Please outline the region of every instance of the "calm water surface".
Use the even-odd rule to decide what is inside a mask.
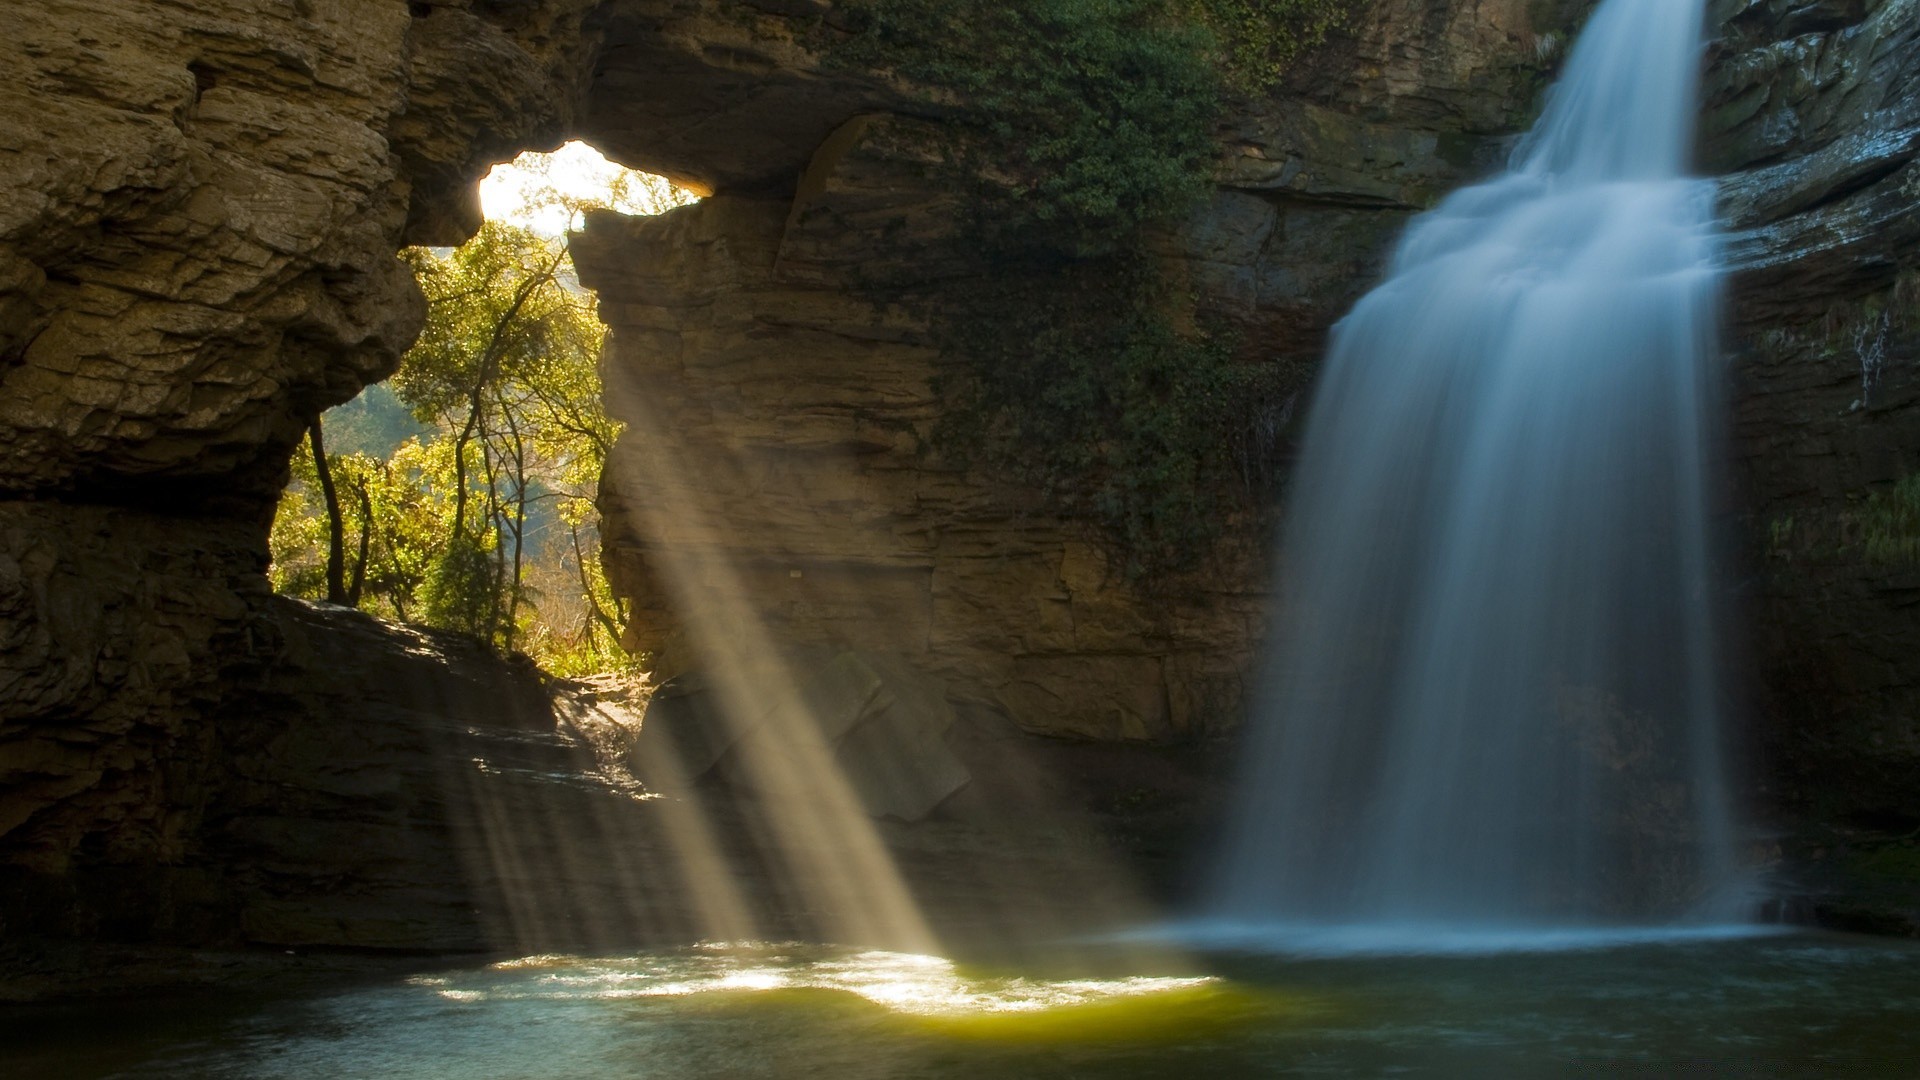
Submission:
[[[1865,939],[1798,935],[1581,951],[1474,956],[1302,958],[1213,956],[1200,972],[1089,975],[968,969],[936,958],[802,946],[711,947],[616,958],[540,957],[473,968],[426,971],[406,979],[296,1000],[156,1002],[23,1014],[0,1019],[0,1076],[29,1077],[334,1078],[701,1078],[1421,1076],[1446,1077],[1615,1075],[1920,1077],[1920,947]]]

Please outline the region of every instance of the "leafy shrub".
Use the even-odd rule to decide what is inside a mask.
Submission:
[[[1211,192],[1217,149],[1212,136],[1226,86],[1268,82],[1302,49],[1319,40],[1347,8],[1343,0],[868,0],[855,8],[857,35],[835,56],[838,63],[888,71],[924,85],[962,132],[949,153],[949,179],[970,197],[964,241],[991,269],[978,280],[947,288],[934,321],[937,346],[969,363],[942,388],[957,404],[936,433],[936,446],[959,461],[983,460],[1040,484],[1058,500],[1091,512],[1113,529],[1133,573],[1182,567],[1215,532],[1230,451],[1271,374],[1235,361],[1228,337],[1195,328],[1146,240],[1152,230],[1182,220]]]
[[[1219,107],[1219,80],[1207,57],[1212,39],[1197,27],[1169,18],[1163,0],[870,0],[853,9],[861,33],[835,55],[839,63],[889,70],[964,104],[957,119],[975,136],[957,149],[955,176],[969,181],[982,204],[979,224],[1000,247],[1046,246],[1076,254],[1110,250],[1129,243],[1141,225],[1166,220],[1191,207],[1207,190],[1215,150],[1209,133]]]
[[[493,553],[480,541],[462,531],[453,535],[431,565],[421,588],[422,620],[429,625],[491,640],[501,602]]]

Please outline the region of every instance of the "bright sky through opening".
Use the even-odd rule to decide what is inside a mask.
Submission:
[[[480,196],[485,219],[521,226],[544,236],[557,237],[578,224],[577,213],[582,204],[606,205],[627,214],[654,214],[695,201],[695,196],[658,176],[630,170],[612,162],[584,142],[568,142],[552,154],[525,153],[512,162],[496,165],[480,184]]]

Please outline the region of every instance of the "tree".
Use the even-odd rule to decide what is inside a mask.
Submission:
[[[447,445],[408,439],[385,460],[364,453],[324,454],[337,493],[330,511],[313,455],[295,454],[292,481],[284,495],[271,532],[272,580],[277,591],[312,599],[327,599],[335,593],[330,583],[335,512],[341,537],[350,532],[356,537],[350,562],[341,567],[344,603],[405,622],[417,617],[419,592],[449,533]]]
[[[319,488],[322,494],[328,522],[328,552],[325,568],[325,577],[328,601],[335,604],[350,604],[344,576],[344,523],[324,443],[321,418],[316,416],[308,426],[309,443]]]
[[[618,642],[626,614],[600,568],[595,491],[619,427],[605,414],[596,364],[605,333],[590,296],[577,283],[564,241],[492,221],[465,245],[450,251],[415,249],[405,253],[428,299],[427,325],[393,379],[327,417],[326,439],[349,431],[352,453],[326,452],[319,420],[310,428],[310,454],[295,455],[292,480],[273,529],[275,587],[297,596],[330,597],[380,614],[473,634],[504,649],[525,648],[550,669],[573,675],[629,663]],[[660,180],[624,172],[601,199],[579,199],[537,182],[526,190],[527,209],[559,208],[567,214],[609,203],[627,211],[656,212],[691,200]]]
[[[615,433],[600,404],[595,364],[604,333],[589,296],[574,285],[565,245],[512,226],[489,223],[467,244],[443,257],[417,248],[410,256],[429,301],[429,325],[393,380],[396,392],[420,420],[453,433],[451,535],[440,564],[429,576],[432,589],[429,616],[512,647],[527,596],[525,583],[529,519],[535,503],[549,497],[578,497],[583,482],[595,482]]]

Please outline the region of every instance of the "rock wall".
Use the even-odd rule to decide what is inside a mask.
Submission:
[[[254,702],[302,677],[330,708],[328,667],[296,664],[264,643],[286,637],[285,613],[267,596],[265,530],[293,448],[313,416],[390,372],[424,316],[417,286],[395,253],[405,243],[458,243],[479,223],[474,183],[490,163],[582,131],[655,145],[648,163],[695,183],[756,185],[797,172],[806,156],[781,140],[816,141],[839,117],[806,123],[817,98],[851,109],[882,92],[857,79],[834,85],[781,67],[782,51],[821,4],[688,4],[662,0],[277,0],[273,1],[33,0],[0,10],[0,300],[0,869],[26,883],[0,893],[0,922],[220,937],[165,913],[173,896],[195,892],[185,865],[206,865],[216,821],[233,810],[232,744],[295,722],[262,714],[251,734],[244,723]],[[236,865],[265,857],[230,847]]]
[[[276,621],[264,578],[266,526],[293,446],[314,414],[389,372],[416,332],[424,305],[396,250],[405,239],[452,239],[420,223],[450,183],[469,184],[493,146],[553,140],[569,119],[586,3],[525,4],[511,27],[459,5],[353,0],[181,4],[50,0],[0,10],[0,57],[10,76],[0,95],[0,747],[0,867],[20,877],[0,902],[0,919],[42,925],[49,909],[30,900],[90,882],[53,923],[125,934],[173,926],[172,899],[194,891],[179,869],[203,852],[207,821],[218,814],[230,735],[216,720],[261,692],[256,663]],[[172,883],[149,890],[112,882]]]
[[[1920,5],[1905,1],[1757,2],[1716,4],[1723,29],[1712,56],[1704,145],[1708,168],[1719,174],[1735,266],[1730,365],[1734,376],[1733,446],[1738,481],[1737,518],[1752,699],[1738,713],[1753,717],[1748,747],[1764,785],[1756,794],[1764,820],[1785,831],[1798,883],[1814,891],[1825,918],[1871,928],[1920,925],[1920,865],[1869,836],[1911,833],[1920,816],[1920,564],[1872,542],[1911,538],[1915,519],[1882,520],[1896,483],[1920,470],[1920,296],[1912,286],[1920,261]]]
[[[241,633],[210,644],[222,663],[195,680],[173,679],[168,711],[130,712],[155,698],[140,681],[183,661],[215,624],[191,601],[196,590],[214,598],[223,583],[195,570],[192,555],[168,549],[165,522],[143,520],[163,546],[123,578],[78,584],[64,577],[101,547],[41,570],[50,590],[115,607],[117,620],[137,620],[146,645],[85,672],[102,704],[67,724],[39,723],[38,756],[8,755],[8,858],[0,866],[0,928],[14,947],[33,937],[308,948],[474,950],[605,947],[634,938],[643,920],[687,919],[651,864],[657,839],[624,758],[632,716],[574,687],[552,688],[528,665],[507,665],[478,644],[457,637],[389,626],[357,613],[269,597],[220,596]],[[98,625],[57,610],[47,624],[69,653],[97,644]],[[127,599],[156,595],[168,620]],[[183,715],[192,719],[184,731],[165,726]],[[126,538],[101,529],[102,546]]]
[[[955,281],[991,271],[954,249],[955,198],[933,172],[949,128],[895,111],[858,114],[820,143],[796,190],[720,197],[646,221],[594,215],[574,246],[584,282],[597,291],[614,337],[603,368],[615,414],[629,425],[601,493],[607,565],[617,588],[636,602],[628,642],[669,675],[703,663],[686,631],[689,575],[784,643],[890,650],[948,679],[954,695],[1004,711],[1031,733],[1102,740],[1176,740],[1232,727],[1264,626],[1267,549],[1259,515],[1247,515],[1186,575],[1135,580],[1105,531],[1017,479],[943,462],[934,430],[948,408],[939,389],[954,373],[931,345],[925,318]],[[1383,1],[1355,20],[1366,32],[1324,56],[1300,87],[1341,86],[1321,103],[1302,91],[1237,106],[1221,131],[1221,184],[1212,201],[1164,244],[1170,274],[1191,284],[1197,314],[1221,317],[1245,332],[1251,360],[1308,367],[1328,326],[1370,277],[1404,218],[1488,164],[1525,114],[1544,76],[1540,25],[1525,2],[1435,6]],[[1295,403],[1285,402],[1271,419],[1278,429]]]
[[[1061,518],[1041,496],[1005,479],[966,473],[929,460],[928,435],[942,414],[935,384],[941,367],[918,320],[859,300],[862,277],[891,262],[921,274],[916,245],[876,250],[867,243],[938,197],[921,182],[903,189],[886,168],[862,175],[876,185],[852,187],[845,171],[803,207],[784,199],[716,198],[654,222],[595,219],[576,247],[584,281],[597,289],[616,340],[606,365],[611,397],[629,426],[602,490],[603,540],[616,588],[636,600],[628,644],[653,655],[662,676],[703,665],[684,624],[690,573],[702,574],[698,594],[736,605],[784,645],[826,644],[890,651],[949,679],[957,695],[1002,707],[1033,731],[1099,738],[1161,739],[1194,731],[1237,698],[1238,670],[1260,621],[1258,553],[1245,552],[1184,589],[1155,596],[1126,579],[1093,526]],[[876,231],[849,236],[842,224],[864,204]]]

